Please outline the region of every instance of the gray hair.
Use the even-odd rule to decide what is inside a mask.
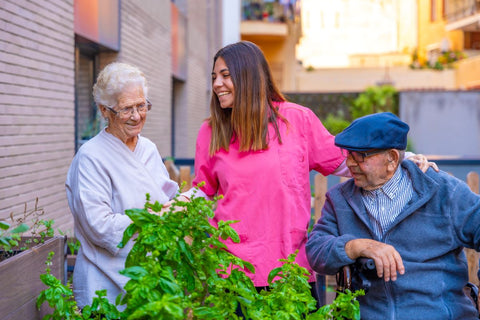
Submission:
[[[97,105],[112,106],[117,103],[117,95],[121,93],[128,85],[138,85],[142,87],[144,95],[147,98],[148,89],[145,76],[137,67],[125,63],[113,62],[104,67],[104,68],[99,74],[96,82],[93,88],[93,94],[94,100]]]

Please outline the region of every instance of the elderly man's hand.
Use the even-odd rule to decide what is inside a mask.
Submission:
[[[417,165],[424,173],[429,169],[427,168],[431,167],[437,172],[440,170],[435,162],[429,162],[426,156],[425,156],[421,154],[417,154],[407,158],[407,160],[410,160],[417,164]]]
[[[354,259],[361,257],[366,257],[374,260],[378,277],[383,277],[385,281],[395,281],[397,278],[397,272],[402,275],[404,274],[405,270],[401,256],[393,246],[370,239],[355,239],[348,242],[345,246],[345,251],[349,258]]]

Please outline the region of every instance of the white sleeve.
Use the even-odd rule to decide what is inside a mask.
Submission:
[[[192,198],[193,196],[198,197],[202,197],[208,200],[212,200],[211,199],[205,192],[204,193],[201,189],[193,187],[188,190],[180,194],[188,198]]]
[[[352,177],[352,176],[346,164],[346,158],[335,170],[332,174],[333,175],[343,177]]]

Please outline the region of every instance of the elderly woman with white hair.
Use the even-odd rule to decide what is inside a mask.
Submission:
[[[146,79],[141,71],[135,67],[124,63],[111,63],[101,71],[93,88],[94,99],[108,125],[97,135],[82,146],[72,161],[66,181],[66,188],[69,205],[75,221],[75,235],[81,244],[77,257],[73,278],[73,286],[75,298],[79,307],[91,304],[96,290],[107,289],[108,299],[113,303],[117,295],[122,292],[128,278],[118,273],[124,268],[125,260],[132,246],[131,242],[123,249],[118,248],[125,230],[132,222],[125,213],[126,209],[144,207],[147,192],[153,201],[164,203],[172,199],[178,191],[178,184],[170,179],[165,166],[155,144],[140,134],[146,120],[147,112],[152,108],[147,96]]]

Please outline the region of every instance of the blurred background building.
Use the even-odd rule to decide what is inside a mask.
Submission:
[[[273,75],[277,84],[282,91],[291,91],[296,89],[295,80],[297,69],[297,62],[295,49],[301,35],[301,1],[291,0],[269,1],[258,1],[252,0],[250,1],[242,0],[242,18],[240,28],[241,40],[251,41],[257,44],[263,51],[270,65]]]
[[[211,92],[210,74],[214,53],[224,45],[241,40],[254,41],[264,52],[280,89],[290,97],[303,96],[302,104],[314,108],[321,104],[311,97],[322,95],[319,101],[331,101],[326,113],[338,110],[344,96],[354,97],[370,86],[390,84],[400,93],[400,116],[410,123],[419,140],[414,141],[423,153],[436,154],[441,147],[444,154],[480,154],[480,94],[477,90],[480,85],[480,1],[474,0],[106,0],[0,0],[0,219],[7,219],[11,213],[21,217],[25,204],[32,208],[35,198],[60,230],[73,231],[64,188],[67,170],[76,151],[85,141],[98,132],[103,125],[92,100],[91,89],[98,73],[108,62],[119,61],[135,64],[144,71],[149,83],[149,98],[154,104],[142,134],[155,142],[162,156],[193,162],[196,136],[201,123],[208,115]],[[331,94],[340,94],[337,100],[329,98]]]
[[[398,90],[423,89],[432,89],[453,90],[474,88],[479,78],[476,58],[480,52],[476,40],[479,36],[478,30],[473,27],[474,23],[467,25],[455,21],[461,20],[465,21],[478,14],[478,0],[350,0],[331,2],[324,0],[302,0],[302,35],[297,48],[297,57],[304,67],[297,75],[295,90],[306,92],[320,90],[328,92],[335,91],[359,91],[370,85],[386,82],[394,83]]]

